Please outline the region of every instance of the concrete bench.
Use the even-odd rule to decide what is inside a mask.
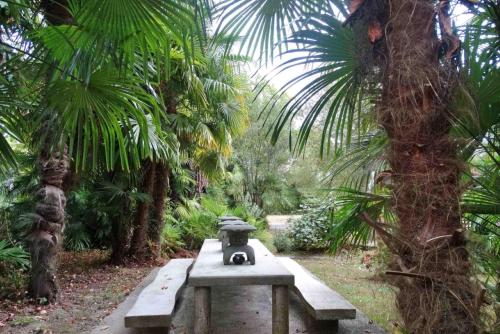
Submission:
[[[316,320],[327,321],[330,325],[338,326],[338,320],[343,319],[356,319],[356,308],[352,305],[339,294],[327,286],[299,264],[290,258],[284,257],[279,257],[280,262],[295,276],[295,282],[292,291],[300,298],[309,314]]]
[[[125,316],[125,327],[130,328],[146,328],[144,327],[168,328],[171,323],[175,305],[180,293],[186,282],[188,273],[193,263],[193,259],[171,259],[169,263],[159,270],[154,280],[139,295],[135,303]]]

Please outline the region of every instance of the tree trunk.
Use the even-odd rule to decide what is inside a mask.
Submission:
[[[169,186],[169,176],[170,172],[167,166],[161,162],[156,163],[156,170],[153,194],[153,203],[152,218],[150,232],[150,239],[153,244],[152,254],[157,258],[161,258],[161,235],[164,225],[165,200]]]
[[[436,33],[435,0],[389,0],[386,42],[387,49],[382,102],[378,109],[379,122],[386,130],[390,140],[388,158],[392,168],[394,185],[393,204],[399,220],[399,230],[388,246],[399,256],[391,266],[395,270],[394,283],[398,287],[397,304],[410,333],[477,333],[479,301],[476,288],[472,284],[465,237],[462,230],[459,203],[460,192],[459,177],[461,169],[456,154],[456,144],[448,137],[451,126],[448,105],[454,74],[451,67],[438,59],[439,41]]]
[[[57,299],[58,287],[56,276],[57,272],[57,253],[62,245],[65,215],[66,198],[64,192],[63,186],[70,167],[70,162],[66,154],[66,150],[63,144],[58,153],[51,150],[52,140],[50,125],[46,123],[42,127],[45,141],[38,156],[38,165],[40,176],[40,186],[36,194],[37,201],[34,219],[29,238],[30,244],[31,266],[30,291],[33,297],[39,299],[45,299],[49,302],[53,302]],[[68,11],[67,0],[43,0],[41,4],[45,17],[49,23],[54,25],[71,24],[73,19]]]
[[[203,175],[202,171],[197,168],[195,168],[196,182],[196,189],[195,189],[197,198],[202,196],[208,186],[208,179]]]
[[[123,264],[126,255],[128,240],[128,234],[126,220],[128,218],[121,216],[117,217],[113,217],[111,223],[112,225],[111,232],[112,254],[111,252],[110,262],[115,265]]]
[[[66,199],[62,186],[69,169],[69,162],[68,158],[64,152],[58,153],[49,153],[48,149],[41,152],[38,162],[40,171],[40,187],[36,194],[38,201],[36,205],[34,221],[29,239],[30,241],[31,263],[32,268],[30,290],[34,298],[45,298],[49,303],[57,300],[58,288],[56,277],[57,263],[57,254],[62,244],[62,233],[64,229],[65,211]]]
[[[137,259],[143,258],[147,253],[146,246],[149,217],[150,201],[142,201],[137,206],[136,216],[134,224],[134,228],[129,255]],[[145,162],[142,167],[143,171],[143,177],[139,191],[148,195],[152,195],[155,177],[155,170],[156,164],[153,162]]]

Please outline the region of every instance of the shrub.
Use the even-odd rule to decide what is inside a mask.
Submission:
[[[328,247],[328,243],[327,239],[329,227],[329,220],[326,212],[323,208],[313,209],[310,213],[304,215],[293,223],[290,230],[290,237],[293,243],[293,247],[302,250],[307,250],[324,249]]]
[[[183,239],[186,243],[187,248],[191,249],[195,249],[200,248],[204,240],[208,238],[215,238],[217,231],[217,217],[213,213],[206,211],[199,210],[191,213],[189,217],[183,220],[181,220],[179,225],[182,231]]]
[[[64,232],[64,246],[66,250],[75,251],[82,251],[90,248],[91,244],[90,237],[85,225],[79,222],[75,223],[68,224]]]
[[[248,220],[254,220],[260,217],[262,217],[263,211],[256,205],[251,203],[245,202],[244,202],[229,210],[230,214],[241,218],[246,221],[251,222]]]
[[[182,240],[182,231],[180,227],[176,225],[170,224],[165,224],[162,231],[161,238],[161,242],[162,250],[165,254],[170,255],[174,253],[179,249],[185,246],[184,242]]]
[[[22,248],[18,246],[14,246],[10,245],[6,240],[0,240],[0,262],[5,263],[9,263],[17,266],[24,267],[29,266],[29,254]]]
[[[291,251],[292,249],[292,241],[289,236],[285,233],[279,233],[274,236],[273,240],[273,244],[276,249],[277,253],[287,253]]]
[[[215,197],[207,196],[203,196],[201,199],[201,207],[206,210],[212,213],[216,216],[221,216],[227,213],[228,209],[226,205]]]

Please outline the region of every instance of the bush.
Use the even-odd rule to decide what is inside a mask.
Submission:
[[[181,248],[185,246],[184,242],[182,240],[182,231],[180,227],[176,225],[170,224],[165,224],[162,231],[161,238],[161,248],[163,253],[170,255],[174,253]]]
[[[204,240],[208,238],[214,238],[217,233],[217,216],[210,212],[200,210],[192,212],[188,218],[181,220],[179,226],[182,231],[182,235],[188,249],[196,249],[200,248]]]
[[[64,246],[66,250],[75,251],[82,251],[90,248],[91,244],[90,237],[85,225],[79,222],[75,223],[68,224],[64,232]]]
[[[223,215],[227,213],[228,209],[226,205],[215,197],[207,196],[203,196],[201,199],[201,207],[206,210],[212,213],[216,216],[218,217]]]
[[[246,221],[250,222],[250,220],[256,220],[257,218],[262,217],[263,212],[257,205],[250,203],[246,202],[240,204],[235,207],[230,209],[229,212],[230,214],[241,218]]]
[[[0,263],[8,263],[17,266],[21,267],[25,267],[29,266],[29,254],[22,248],[18,246],[12,246],[5,240],[0,240]]]
[[[292,249],[292,241],[289,236],[285,233],[279,233],[274,236],[273,240],[273,244],[276,249],[277,253],[287,253],[291,251]]]
[[[310,213],[304,215],[299,219],[293,222],[289,235],[293,243],[294,248],[302,250],[316,250],[328,248],[328,243],[327,239],[329,227],[329,220],[326,212],[323,208],[313,209]]]

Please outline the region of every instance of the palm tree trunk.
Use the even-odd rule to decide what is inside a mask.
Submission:
[[[38,162],[40,171],[40,187],[36,194],[38,201],[36,205],[36,209],[35,217],[29,239],[30,241],[31,263],[32,268],[31,274],[30,290],[34,298],[45,298],[48,302],[52,302],[56,300],[58,291],[58,287],[56,278],[57,260],[57,254],[62,244],[62,232],[64,228],[66,198],[64,193],[63,186],[65,177],[68,173],[69,167],[69,160],[65,152],[57,153],[51,153],[48,149],[41,152]]]
[[[137,208],[133,234],[130,248],[129,255],[137,259],[141,259],[146,255],[148,251],[146,248],[147,235],[149,219],[149,213],[150,205],[149,201],[143,201],[138,204]],[[155,172],[156,164],[152,162],[147,162],[143,164],[143,177],[139,191],[148,195],[152,195],[155,177]]]
[[[127,217],[122,216],[124,215],[120,215],[116,217],[113,217],[111,223],[111,234],[112,252],[110,258],[110,262],[114,265],[118,265],[123,264],[126,254],[128,242],[128,236],[127,230],[129,225],[126,222]]]
[[[60,148],[59,152],[55,152],[51,149],[52,139],[50,125],[46,124],[41,128],[45,130],[44,137],[44,142],[38,157],[38,164],[40,175],[40,187],[36,194],[37,202],[35,210],[35,215],[29,238],[30,243],[31,265],[30,291],[33,297],[39,299],[45,299],[49,302],[53,302],[57,299],[58,287],[56,276],[57,268],[57,254],[62,244],[62,233],[64,229],[66,199],[63,188],[65,179],[69,172],[70,164],[65,148]],[[41,4],[47,21],[52,25],[71,24],[73,18],[68,11],[67,0],[43,0]]]
[[[161,233],[163,229],[165,221],[164,222],[165,201],[169,185],[169,178],[170,172],[167,166],[163,162],[158,162],[156,166],[156,172],[153,193],[152,225],[150,231],[150,239],[153,243],[153,255],[157,258],[161,258]]]
[[[397,304],[410,333],[476,333],[479,304],[475,287],[470,282],[471,276],[465,237],[462,230],[459,204],[460,191],[459,178],[461,169],[457,157],[455,143],[449,138],[450,124],[448,101],[453,80],[453,71],[450,66],[444,66],[438,59],[439,41],[436,34],[435,0],[390,0],[386,41],[387,51],[382,102],[378,110],[379,121],[387,132],[390,140],[388,158],[392,168],[394,183],[393,202],[399,221],[399,229],[391,248],[399,256],[392,266],[395,284],[399,289],[397,295]]]
[[[200,198],[205,191],[208,185],[208,179],[203,175],[202,171],[197,168],[195,169],[196,181],[196,196]]]

